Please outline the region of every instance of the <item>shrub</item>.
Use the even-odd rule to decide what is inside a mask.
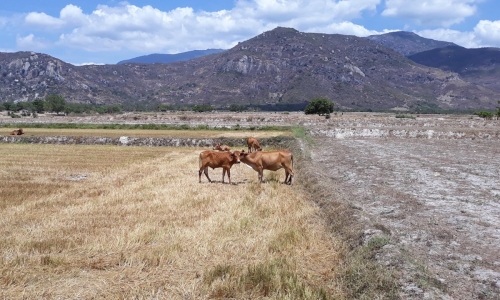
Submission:
[[[214,110],[214,108],[210,105],[206,104],[203,104],[199,105],[194,105],[193,107],[193,111],[198,112],[209,112]]]
[[[229,108],[230,111],[235,112],[241,112],[246,110],[246,107],[244,105],[232,104],[231,104]]]
[[[399,114],[394,117],[396,118],[405,118],[416,119],[414,118],[416,117],[407,115],[401,114]]]
[[[480,112],[476,112],[475,114],[480,117],[486,119],[492,119],[493,117],[493,113],[488,111],[478,111]]]
[[[324,115],[332,113],[334,108],[334,104],[332,102],[325,98],[318,98],[311,100],[308,104],[305,109],[305,114],[313,114]]]

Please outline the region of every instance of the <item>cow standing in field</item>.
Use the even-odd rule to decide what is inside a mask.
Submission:
[[[231,150],[229,146],[223,144],[222,146],[220,143],[218,143],[213,146],[213,150],[225,151],[230,152],[230,150]]]
[[[11,132],[10,131],[10,135],[23,135],[24,133],[23,129],[21,128],[18,129]]]
[[[234,153],[223,151],[225,152],[218,152],[207,150],[200,153],[199,158],[199,167],[200,165],[199,174],[199,183],[201,183],[201,177],[203,172],[207,178],[209,182],[212,182],[208,174],[208,167],[213,169],[218,168],[223,168],[222,183],[224,183],[225,172],[227,172],[229,183],[231,185],[230,170],[233,164],[240,164],[240,152],[238,151],[232,152]]]
[[[253,137],[249,137],[247,140],[248,152],[251,153],[254,151],[252,150],[258,151],[262,150],[257,139]]]
[[[247,153],[243,151],[240,154],[240,161],[246,164],[255,170],[258,174],[258,179],[261,184],[263,181],[263,170],[267,170],[276,171],[284,167],[286,176],[284,183],[292,185],[293,181],[293,155],[290,151],[286,150],[278,150],[269,152],[261,151],[256,151],[252,153]]]

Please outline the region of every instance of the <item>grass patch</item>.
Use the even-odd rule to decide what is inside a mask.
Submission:
[[[336,194],[332,191],[332,187],[317,178],[317,171],[307,158],[298,162],[297,169],[302,173],[301,180],[296,182],[308,193],[310,198],[320,206],[324,217],[334,237],[343,241],[344,247],[341,252],[343,257],[340,269],[335,280],[339,282],[343,289],[346,299],[398,299],[399,285],[396,274],[378,263],[375,257],[382,247],[390,243],[390,239],[384,236],[375,237],[363,244],[364,223],[357,217],[359,209],[347,202],[335,198]],[[378,224],[377,228],[384,232],[390,231]]]
[[[294,268],[285,258],[281,258],[271,261],[252,265],[240,270],[233,266],[223,265],[217,266],[208,272],[208,276],[203,279],[205,283],[211,291],[210,298],[234,298],[238,295],[246,295],[245,299],[258,299],[262,298],[277,299],[317,299],[321,300],[334,299],[333,295],[328,295],[328,292],[320,288],[311,287],[301,280],[294,270]]]

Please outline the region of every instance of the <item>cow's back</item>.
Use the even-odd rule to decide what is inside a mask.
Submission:
[[[200,153],[200,168],[202,164],[213,168],[220,167],[231,162],[230,152],[218,152],[210,150],[207,150]]]
[[[291,152],[287,150],[277,150],[275,151],[258,151],[254,153],[255,157],[259,163],[261,163],[263,168],[266,169],[275,171],[279,169],[284,167],[285,165],[290,166],[292,162],[293,156]]]
[[[261,148],[259,143],[257,139],[253,137],[249,137],[247,140],[247,145],[250,152],[251,149],[255,149],[256,150]]]

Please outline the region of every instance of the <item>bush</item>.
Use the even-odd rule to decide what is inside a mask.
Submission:
[[[246,110],[246,107],[244,105],[232,104],[231,104],[229,108],[230,111],[235,112],[241,112]]]
[[[211,105],[205,104],[201,104],[203,105],[194,105],[193,107],[193,111],[198,112],[209,112],[214,110],[214,109]]]
[[[492,119],[493,117],[493,113],[488,111],[478,111],[480,112],[476,112],[475,114],[480,117],[486,119]]]
[[[396,118],[403,118],[416,119],[414,118],[416,117],[407,115],[401,114],[399,114],[394,117]]]
[[[308,104],[305,109],[305,114],[311,114],[326,115],[332,113],[334,108],[334,104],[332,102],[325,98],[318,98],[311,100]]]

